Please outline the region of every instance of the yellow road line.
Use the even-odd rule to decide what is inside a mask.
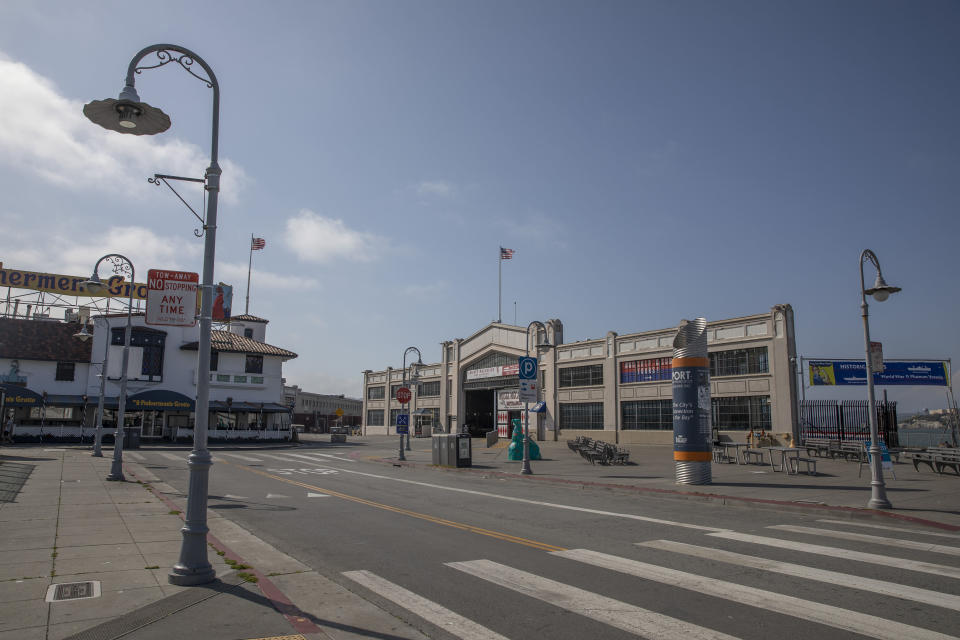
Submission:
[[[567,550],[565,548],[516,536],[502,532],[494,531],[409,510],[380,503],[328,489],[319,487],[223,460],[222,464],[226,464],[269,478],[350,501],[408,516],[473,533],[531,547],[550,552]]]

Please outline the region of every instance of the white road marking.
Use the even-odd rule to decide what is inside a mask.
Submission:
[[[252,456],[247,456],[231,452],[221,452],[225,455],[233,457],[249,462],[262,462],[261,458],[250,457]]]
[[[129,451],[125,451],[124,454],[136,461],[141,462],[145,460],[144,456],[138,453]]]
[[[434,602],[420,596],[368,571],[349,571],[342,574],[347,577],[383,597],[408,610],[451,634],[464,640],[508,640],[507,638]]]
[[[225,499],[236,500],[246,500],[249,499],[245,496],[239,496],[228,494],[224,496]]]
[[[290,497],[285,495],[280,494],[276,494],[268,493],[266,496],[267,499],[281,498],[285,499]]]
[[[312,498],[319,497],[323,498],[330,497],[329,494],[319,493],[308,492],[307,495],[308,498]]]
[[[903,532],[928,536],[935,536],[956,539],[960,539],[960,534],[947,533],[922,530],[869,523],[851,520],[843,520],[819,519],[818,522],[833,524],[847,525],[863,527],[892,531]]]
[[[490,493],[474,490],[464,489],[404,479],[334,467],[329,467],[341,472],[379,479],[386,480],[392,483],[403,483],[449,491],[533,505],[605,516],[622,518],[711,532],[718,532],[727,530],[721,528],[698,525],[631,514],[607,511],[527,499]],[[284,460],[277,455],[264,454],[270,457]]]
[[[487,560],[445,563],[450,567],[574,613],[581,615],[642,637],[660,640],[730,639],[735,637],[584,590]]]
[[[550,552],[554,555],[718,598],[735,601],[738,605],[748,605],[859,634],[884,640],[902,640],[907,637],[913,640],[946,640],[952,637],[937,632],[862,613],[766,590],[733,583],[585,549]]]
[[[174,454],[162,452],[158,452],[158,455],[172,461],[180,462],[184,463],[188,462],[186,456],[180,455],[179,456]]]
[[[916,561],[907,559],[862,552],[839,548],[798,542],[776,538],[760,536],[729,531],[722,531],[706,535],[747,543],[756,544],[838,558],[846,560],[850,560],[960,579],[960,568],[932,563]]]
[[[890,596],[954,610],[960,612],[960,596],[848,574],[736,553],[718,549],[665,540],[657,540],[635,544],[643,546],[740,566],[744,566],[771,572],[868,591],[875,594]]]
[[[866,534],[790,525],[774,525],[767,528],[826,537],[898,547],[914,550],[931,552],[949,555],[960,556],[960,548],[934,544],[919,541],[891,538]]]
[[[330,458],[346,462],[354,463],[357,461],[349,458],[345,458],[331,454],[327,454],[316,452],[312,452],[308,454],[303,454],[287,453],[286,455],[295,457],[304,458],[310,459],[309,456],[318,456],[326,458]]]

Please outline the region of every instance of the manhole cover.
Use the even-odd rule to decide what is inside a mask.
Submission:
[[[101,593],[101,585],[100,581],[86,581],[82,582],[53,584],[47,589],[46,602],[52,602],[100,597]]]

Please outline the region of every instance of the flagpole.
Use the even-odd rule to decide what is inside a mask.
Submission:
[[[245,314],[249,314],[250,285],[251,278],[252,264],[253,238],[252,233],[251,235],[249,253],[248,276],[246,298]]]
[[[502,323],[502,267],[503,251],[501,246],[498,251],[498,323]]]

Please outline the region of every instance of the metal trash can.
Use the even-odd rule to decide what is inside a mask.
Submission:
[[[472,467],[472,443],[469,435],[459,434],[455,435],[456,450],[455,467]]]
[[[123,445],[125,449],[140,449],[140,432],[136,429],[124,429],[124,440]]]

